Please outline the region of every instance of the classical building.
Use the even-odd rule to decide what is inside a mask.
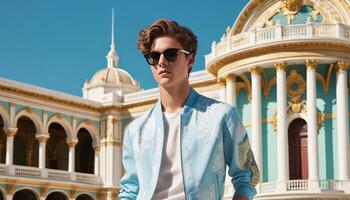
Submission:
[[[350,181],[349,92],[350,82],[348,77],[350,58],[350,2],[346,0],[250,0],[236,20],[232,28],[228,27],[220,41],[212,43],[211,52],[205,56],[205,66],[202,71],[194,72],[190,74],[190,85],[202,94],[225,102],[236,107],[240,113],[251,141],[252,148],[261,172],[261,181],[257,187],[258,194],[255,199],[350,199]],[[156,103],[158,96],[158,89],[140,90],[140,84],[118,65],[119,58],[115,49],[113,27],[111,49],[107,56],[107,67],[100,70],[83,87],[83,98],[6,79],[0,78],[0,199],[29,200],[74,200],[95,200],[116,199],[119,188],[118,184],[123,172],[121,161],[123,132],[129,123]],[[231,199],[233,191],[228,179],[225,190],[225,199]]]

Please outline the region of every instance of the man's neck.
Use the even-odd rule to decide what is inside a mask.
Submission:
[[[165,112],[171,113],[175,112],[179,110],[184,106],[187,96],[189,95],[190,87],[188,82],[187,82],[183,84],[184,85],[169,88],[159,87],[160,93],[160,97],[162,105],[162,110]]]

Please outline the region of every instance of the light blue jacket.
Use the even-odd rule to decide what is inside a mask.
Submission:
[[[232,177],[231,181],[235,190],[235,195],[243,195],[251,199],[256,193],[255,186],[259,180],[259,172],[251,150],[247,134],[236,109],[228,105],[206,97],[199,94],[191,88],[190,94],[187,99],[181,116],[180,133],[180,140],[183,180],[185,195],[187,200],[219,200],[223,198],[226,164],[229,168],[228,174]],[[123,164],[126,172],[120,181],[120,189],[119,198],[123,199],[151,200],[154,193],[158,178],[161,162],[163,146],[163,124],[161,104],[159,100],[158,103],[151,109],[131,123],[126,130],[124,138],[123,149]]]

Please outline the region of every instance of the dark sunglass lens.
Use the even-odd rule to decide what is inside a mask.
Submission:
[[[147,62],[151,65],[155,65],[158,64],[160,56],[160,53],[154,52],[151,53],[146,55]]]
[[[178,49],[167,49],[167,50],[163,52],[165,53],[163,53],[165,57],[167,60],[172,62],[176,60],[177,56]]]

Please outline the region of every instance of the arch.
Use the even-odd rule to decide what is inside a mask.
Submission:
[[[61,114],[56,114],[52,116],[48,119],[47,126],[45,128],[45,132],[50,134],[49,132],[49,128],[51,123],[57,123],[61,125],[64,129],[66,133],[67,139],[69,141],[73,139],[73,129],[71,125],[68,121],[68,120],[61,116]]]
[[[50,150],[46,152],[49,154],[49,161],[46,162],[46,167],[50,169],[55,169],[68,170],[69,150],[69,148],[67,142],[67,136],[66,132],[64,128],[61,124],[54,122],[52,122],[48,127],[49,135],[50,133],[50,138],[46,144],[47,144],[47,149]]]
[[[32,109],[28,107],[20,110],[16,115],[13,122],[12,121],[11,127],[16,127],[17,129],[17,123],[20,117],[26,116],[27,117],[32,120],[36,128],[36,135],[41,134],[43,131],[43,127],[41,118],[38,115],[38,114],[31,110]]]
[[[95,156],[95,152],[93,146],[92,138],[89,133],[85,128],[80,128],[77,135],[78,141],[77,145],[75,147],[75,172],[95,174],[94,173],[94,169],[95,159],[94,161]]]
[[[290,123],[295,120],[295,119],[300,118],[306,121],[307,123],[307,114],[305,113],[293,113],[289,115],[288,114],[287,121],[287,127],[289,127]]]
[[[75,134],[75,138],[77,138],[77,135],[79,131],[81,128],[85,128],[88,132],[90,135],[92,139],[92,145],[95,146],[99,145],[100,141],[99,140],[99,131],[96,126],[89,121],[88,120],[84,120],[80,122],[77,127],[74,136]]]
[[[288,127],[288,133],[289,163],[293,163],[293,167],[289,167],[289,172],[290,180],[293,180],[308,179],[308,142],[307,123],[304,119],[300,118],[297,118],[292,121]]]
[[[82,192],[83,193],[79,193],[77,196],[76,200],[90,200],[88,199],[83,198],[85,199],[79,199],[79,197],[84,196],[82,197],[87,196],[92,200],[97,200],[97,198],[88,193]]]
[[[0,104],[0,117],[1,117],[4,124],[4,127],[0,127],[0,128],[4,128],[4,129],[8,128],[10,123],[9,118],[9,114],[7,110]]]
[[[46,198],[49,197],[50,194],[58,192],[56,193],[60,193],[64,195],[67,199],[68,200],[70,199],[69,194],[65,191],[57,189],[53,189],[55,190],[50,190],[52,191],[48,192]]]
[[[35,196],[37,200],[41,199],[40,198],[40,196],[39,192],[32,188],[28,187],[21,187],[17,189],[16,189],[13,194],[14,194],[13,196],[13,200],[15,200],[15,198],[14,198],[16,193],[21,191],[24,190],[28,190],[32,192]]]

